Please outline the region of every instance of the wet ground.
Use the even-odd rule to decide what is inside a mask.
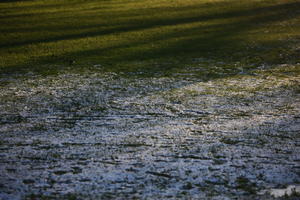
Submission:
[[[78,73],[65,72],[59,75],[45,76],[30,74],[1,77],[0,84],[0,199],[233,199],[272,199],[276,197],[298,199],[300,194],[300,88],[300,76],[296,72],[300,65],[289,66],[280,64],[272,69],[264,69],[225,76],[223,78],[205,79],[196,75],[203,69],[199,67],[166,76],[161,74],[146,77],[139,73],[133,74],[104,72],[100,70],[94,70]]]

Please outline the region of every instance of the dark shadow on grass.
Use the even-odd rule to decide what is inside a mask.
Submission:
[[[296,9],[300,8],[300,3],[292,3],[281,5],[244,10],[237,10],[220,13],[202,14],[200,13],[196,16],[183,16],[179,13],[187,13],[191,10],[201,9],[204,6],[194,7],[196,6],[190,7],[190,6],[178,8],[155,8],[155,12],[153,9],[144,9],[138,11],[126,12],[119,12],[115,14],[120,18],[131,18],[124,24],[94,24],[90,25],[80,24],[81,25],[73,24],[69,25],[63,24],[60,26],[55,25],[48,28],[44,26],[40,28],[36,27],[30,28],[20,28],[17,23],[16,26],[15,31],[22,31],[29,32],[40,31],[46,29],[51,32],[56,31],[60,31],[62,32],[71,29],[77,30],[80,29],[86,30],[81,33],[50,37],[39,39],[34,39],[18,42],[5,41],[4,44],[1,44],[0,48],[5,48],[22,46],[30,44],[54,42],[64,40],[78,39],[86,37],[92,37],[111,34],[115,34],[132,31],[136,31],[158,27],[163,26],[169,26],[189,23],[198,22],[203,22],[211,20],[241,17],[255,17],[255,15],[263,15],[255,22],[260,23],[265,23],[271,20],[281,20],[300,15],[300,14]],[[167,19],[160,18],[154,19],[150,19],[146,21],[141,16],[148,14],[150,10],[150,13],[157,12],[178,12],[175,17]],[[288,10],[293,11],[297,14],[293,16],[289,15],[283,17],[282,15],[287,13]],[[65,18],[57,17],[56,21],[70,20],[70,17]],[[90,31],[87,29],[99,27],[99,30]],[[96,16],[84,16],[85,19],[98,17]],[[237,31],[240,29],[239,24],[235,24]],[[0,30],[5,33],[7,30]],[[269,13],[274,13],[273,15],[269,15]],[[15,30],[9,30],[6,32],[13,31]],[[21,15],[20,18],[25,17]]]
[[[31,0],[0,0],[0,3],[5,3],[14,2],[18,2],[29,1]]]
[[[99,57],[100,62],[106,64],[108,70],[114,70],[114,63],[118,63],[143,62],[159,60],[184,60],[183,64],[194,57],[212,57],[229,62],[241,59],[241,56],[252,56],[243,54],[242,52],[248,40],[239,37],[249,31],[271,23],[287,20],[299,17],[300,2],[254,8],[236,9],[229,9],[221,13],[217,12],[203,13],[195,11],[203,9],[203,5],[191,7],[190,6],[177,8],[154,8],[115,13],[111,15],[122,19],[129,19],[121,22],[104,23],[97,24],[94,19],[90,24],[74,24],[63,27],[64,24],[56,25],[49,27],[48,31],[54,31],[59,28],[61,32],[72,29],[82,31],[74,34],[62,34],[58,36],[48,37],[36,39],[31,39],[23,41],[3,41],[0,48],[4,49],[42,43],[44,44],[66,40],[72,40],[90,37],[95,37],[116,34],[120,34],[133,31],[140,31],[160,27],[178,25],[184,25],[189,23],[206,22],[211,20],[228,19],[232,18],[232,22],[227,22],[222,24],[210,25],[201,25],[176,32],[164,33],[154,36],[145,40],[141,39],[110,46],[110,47],[90,49],[83,49],[75,52],[46,57],[42,57],[27,63],[28,68],[24,68],[24,65],[9,67],[11,72],[32,70],[43,71],[45,65],[55,63],[59,60],[62,65],[67,63],[71,60],[93,60],[92,57]],[[144,15],[154,13],[167,12],[174,13],[169,17],[165,17],[156,16],[150,17],[145,20]],[[39,31],[41,28],[33,26],[22,31]],[[156,47],[143,49],[143,45],[148,45],[152,42]],[[263,52],[254,52],[256,50],[244,52],[255,55]],[[80,17],[85,17],[85,21],[95,16],[88,15]],[[144,70],[133,67],[129,70]],[[183,67],[183,65],[173,65],[174,68],[179,67]],[[159,46],[159,44],[166,44],[166,41],[170,41],[167,45]],[[40,68],[31,67],[37,64]],[[82,65],[75,66],[73,67],[82,67]],[[146,68],[151,68],[151,66],[146,66]],[[59,20],[68,20],[68,18]],[[56,71],[61,69],[52,69]],[[101,18],[101,14],[97,17]],[[160,70],[156,68],[152,70]]]

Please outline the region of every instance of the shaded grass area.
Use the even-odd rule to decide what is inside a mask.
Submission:
[[[262,0],[244,1],[232,0],[228,1],[220,0],[190,0],[186,1],[176,0],[144,0],[140,1],[126,0],[67,0],[1,1],[0,6],[0,73],[34,71],[47,74],[60,71],[65,68],[79,70],[95,65],[99,65],[107,71],[152,71],[177,70],[188,65],[197,65],[199,60],[208,64],[219,64],[234,67],[233,63],[253,68],[258,65],[264,64],[295,63],[300,62],[299,54],[300,28],[300,3],[296,0]]]

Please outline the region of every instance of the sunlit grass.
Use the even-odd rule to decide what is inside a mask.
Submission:
[[[196,58],[211,59],[217,62],[235,63],[239,62],[246,65],[252,64],[295,63],[300,62],[299,55],[300,16],[300,3],[296,0],[256,0],[250,1],[226,0],[190,0],[186,1],[176,0],[143,0],[139,1],[127,0],[87,0],[65,0],[35,1],[27,1],[5,1],[0,3],[0,67],[1,71],[28,71],[32,70],[45,71],[55,71],[71,64],[73,69],[80,69],[94,65],[99,64],[108,70],[141,70],[145,69],[162,70],[166,68],[178,68],[194,64],[192,60]],[[156,63],[160,63],[159,67],[153,67]]]

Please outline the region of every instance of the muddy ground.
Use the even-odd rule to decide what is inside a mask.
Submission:
[[[203,79],[195,74],[202,70],[201,66],[167,76],[160,74],[145,76],[139,73],[133,74],[104,72],[100,70],[94,70],[78,73],[65,72],[58,75],[45,76],[33,74],[2,76],[0,83],[0,199],[234,199],[274,199],[274,197],[296,199],[300,196],[300,88],[299,65],[280,65],[270,68],[263,66],[258,70],[217,77],[213,79]]]

